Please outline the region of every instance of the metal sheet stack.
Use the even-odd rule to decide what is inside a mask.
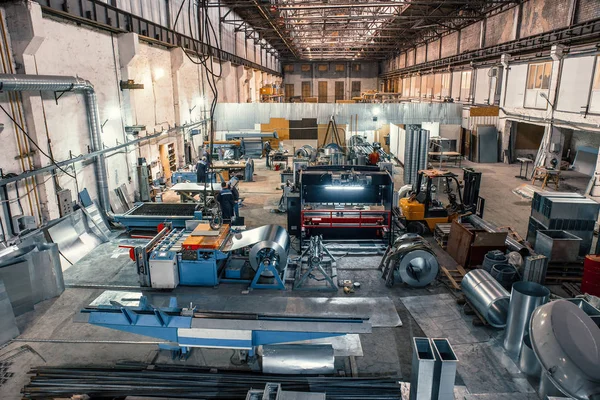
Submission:
[[[579,256],[584,256],[589,254],[592,243],[593,237],[594,226],[600,211],[600,204],[577,193],[534,193],[527,235],[527,241],[533,246],[535,246],[537,230],[562,230],[574,235],[582,239],[580,243]]]
[[[406,139],[404,159],[404,184],[415,184],[418,171],[427,168],[429,141],[430,134],[428,130],[419,129],[421,128],[416,125],[408,125],[406,132]]]

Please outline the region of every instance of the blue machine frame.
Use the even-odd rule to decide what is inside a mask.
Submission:
[[[169,341],[173,345],[162,345],[163,349],[176,350],[182,354],[187,354],[192,347],[200,347],[247,350],[250,356],[255,355],[257,346],[292,342],[339,336],[351,333],[371,333],[371,324],[368,318],[336,317],[331,318],[278,315],[248,314],[236,314],[201,312],[196,313],[196,308],[179,308],[175,297],[170,298],[169,306],[165,308],[157,308],[149,304],[146,297],[142,296],[137,307],[125,306],[118,304],[84,308],[79,313],[85,318],[79,318],[77,322],[86,322],[94,325]]]

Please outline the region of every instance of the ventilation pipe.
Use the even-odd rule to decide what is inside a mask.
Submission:
[[[79,91],[83,92],[86,104],[92,151],[97,151],[102,150],[101,131],[101,127],[96,94],[92,85],[89,81],[76,77],[51,76],[37,75],[13,74],[0,74],[0,91],[49,91],[56,92]],[[105,154],[101,154],[96,157],[95,164],[95,170],[98,192],[98,198],[102,209],[106,212],[110,212],[110,205],[108,191],[108,182],[106,172]]]

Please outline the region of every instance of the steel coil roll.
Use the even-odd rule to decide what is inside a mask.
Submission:
[[[439,271],[439,264],[435,255],[428,243],[421,237],[415,234],[406,234],[396,240],[385,259],[384,262],[389,267],[397,271],[401,281],[410,286],[417,287],[422,287],[431,283],[436,277]]]
[[[485,319],[492,326],[498,328],[504,328],[508,317],[509,301],[510,297],[508,292],[486,271],[481,269],[477,269],[471,271],[465,275],[461,283],[461,287],[466,298]]]

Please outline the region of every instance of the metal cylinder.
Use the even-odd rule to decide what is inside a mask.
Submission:
[[[466,298],[485,319],[491,326],[498,328],[504,328],[507,320],[510,296],[508,292],[485,270],[478,269],[473,270],[466,274],[461,283],[461,287]]]
[[[484,256],[484,260],[482,264],[482,268],[488,272],[490,272],[493,266],[497,264],[506,264],[508,261],[506,255],[502,251],[498,250],[494,250],[489,252]]]
[[[525,334],[520,351],[518,361],[519,368],[522,372],[531,377],[539,378],[541,371],[541,367],[537,358],[532,348],[529,334]]]
[[[271,346],[263,346],[262,363],[262,367],[263,373],[272,374],[281,374],[292,375],[304,374],[319,375],[323,374],[330,375],[334,373],[334,351],[332,345],[273,345]]]
[[[511,295],[506,327],[506,334],[504,342],[504,349],[510,354],[515,356],[519,354],[523,342],[523,338],[528,328],[532,313],[539,306],[547,302],[551,292],[545,287],[539,284],[532,282],[516,282],[512,287]]]
[[[497,280],[504,288],[509,289],[512,285],[514,281],[517,274],[517,271],[515,267],[509,264],[497,264],[492,267],[490,274],[493,278]]]
[[[411,130],[406,130],[405,134],[404,169],[404,184],[412,184],[411,177],[411,172],[413,160],[412,150],[413,151],[414,136]]]

